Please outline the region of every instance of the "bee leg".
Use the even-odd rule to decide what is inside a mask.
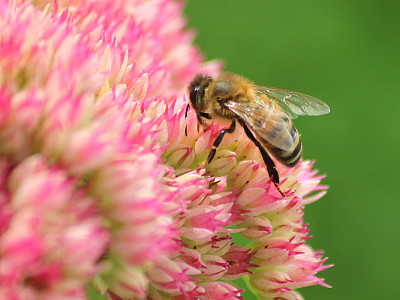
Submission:
[[[199,134],[200,128],[200,126],[203,126],[204,124],[202,119],[199,114],[195,115],[197,116],[198,123],[197,124],[197,131]]]
[[[275,164],[265,149],[259,141],[257,140],[249,129],[244,122],[239,121],[245,132],[247,136],[259,149],[261,153],[264,162],[267,168],[268,173],[277,190],[282,196],[283,197],[285,197],[284,193],[280,190],[279,185],[279,181],[280,183],[278,172],[277,172]]]
[[[213,144],[211,151],[209,153],[205,163],[203,167],[204,168],[212,161],[215,155],[217,150],[221,143],[225,134],[228,133],[233,133],[236,127],[236,125],[235,121],[233,121],[230,126],[229,128],[221,130],[214,141]]]
[[[210,120],[211,119],[211,115],[207,113],[201,112],[199,112],[195,115],[197,115],[198,124],[197,129],[199,133],[199,130],[200,126],[204,126],[204,123],[202,118],[205,118]]]
[[[210,114],[208,113],[200,112],[197,114],[201,117],[205,118],[209,120],[212,118]]]

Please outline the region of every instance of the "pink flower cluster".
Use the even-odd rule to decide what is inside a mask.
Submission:
[[[182,3],[169,0],[90,0],[86,1],[68,0],[52,1],[0,0],[0,299],[85,299],[88,285],[109,299],[241,299],[241,291],[230,281],[242,277],[259,299],[302,299],[294,289],[315,284],[327,286],[315,274],[326,268],[320,254],[304,244],[309,233],[302,219],[304,205],[319,199],[326,192],[310,162],[301,162],[295,168],[278,167],[286,196],[282,198],[269,179],[258,151],[240,129],[225,138],[215,158],[205,170],[195,171],[205,159],[220,126],[212,125],[205,131],[198,132],[193,112],[185,119],[186,93],[188,82],[199,72],[216,73],[221,67],[216,63],[205,65],[193,44],[191,32],[184,30],[185,22],[181,15]],[[233,236],[241,236],[246,243],[239,245]]]

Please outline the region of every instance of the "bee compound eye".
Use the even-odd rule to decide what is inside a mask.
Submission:
[[[200,86],[198,85],[199,86],[195,86],[190,92],[190,99],[193,106],[196,106],[197,98],[199,92]]]

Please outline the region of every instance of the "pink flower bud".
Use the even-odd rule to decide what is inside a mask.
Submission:
[[[264,241],[268,239],[272,232],[272,227],[271,223],[268,218],[267,218],[263,216],[256,216],[252,218],[250,218],[238,226],[242,228],[246,229],[240,233],[247,238],[254,241],[260,242]]]
[[[241,299],[240,294],[240,290],[239,290],[234,286],[228,283],[219,281],[214,281],[216,282],[205,282],[201,284],[205,291],[204,295],[199,297],[199,299],[203,299],[222,300],[226,299],[229,300],[234,300]]]

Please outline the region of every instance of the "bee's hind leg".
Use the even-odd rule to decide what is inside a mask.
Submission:
[[[228,133],[233,133],[236,127],[236,125],[235,121],[233,121],[230,126],[229,128],[221,130],[214,141],[213,144],[211,151],[210,151],[203,167],[204,168],[212,161],[215,155],[217,150],[221,143],[225,134]]]
[[[280,183],[278,172],[277,172],[275,164],[265,149],[262,145],[254,136],[245,123],[239,120],[239,122],[244,129],[245,132],[247,136],[259,149],[261,153],[264,162],[267,168],[268,173],[277,190],[282,196],[283,197],[285,197],[284,193],[280,190],[279,185],[279,181]]]

